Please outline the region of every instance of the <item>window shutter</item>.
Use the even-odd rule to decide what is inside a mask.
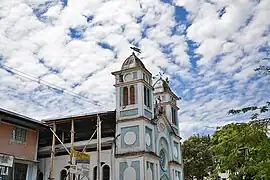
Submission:
[[[131,87],[130,85],[130,104],[135,104],[135,89],[133,84]]]
[[[128,88],[126,87],[125,86],[123,92],[124,90],[123,97],[124,95],[123,100],[124,98],[123,102],[124,101],[123,105],[125,106],[128,105]]]
[[[120,87],[120,107],[123,106],[123,87]]]

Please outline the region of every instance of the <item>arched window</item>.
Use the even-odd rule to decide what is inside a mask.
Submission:
[[[66,180],[67,175],[67,171],[68,170],[65,169],[61,170],[60,175],[60,180]]]
[[[103,173],[103,180],[110,180],[110,167],[108,165],[104,165],[102,169]]]
[[[93,169],[93,180],[97,180],[97,167],[96,165]]]
[[[38,175],[38,180],[43,180],[43,172],[39,172]]]
[[[124,106],[128,105],[128,87],[124,87],[123,94],[124,94],[123,99],[123,104]]]
[[[130,85],[130,104],[135,104],[135,89],[133,84],[131,87]]]

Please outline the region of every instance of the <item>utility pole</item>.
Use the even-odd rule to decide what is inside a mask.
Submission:
[[[52,138],[52,147],[51,151],[50,164],[50,169],[49,178],[47,179],[51,180],[54,180],[53,173],[54,175],[53,167],[54,169],[54,163],[55,147],[55,136],[53,133]],[[53,125],[53,132],[56,133],[56,124],[54,120]]]
[[[100,156],[101,150],[101,123],[99,115],[97,113],[97,180],[101,180],[101,160]]]
[[[70,158],[70,164],[73,165],[73,155],[74,141],[74,132],[75,134],[74,127],[74,119],[72,119],[71,122],[71,148],[70,153],[71,151]],[[73,174],[70,174],[70,180],[75,180],[73,178]]]

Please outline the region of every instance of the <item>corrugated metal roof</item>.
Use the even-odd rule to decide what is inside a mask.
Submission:
[[[36,123],[36,124],[45,125],[43,124],[42,123],[42,122],[38,120],[25,116],[18,113],[14,112],[1,108],[0,107],[0,112],[10,115],[18,117],[29,122]]]
[[[86,116],[91,116],[99,114],[113,113],[115,111],[98,111],[100,112],[85,113],[76,114],[72,115],[64,116],[55,117],[55,118],[42,119],[42,121],[46,122],[47,121],[54,121],[66,119],[81,117]]]

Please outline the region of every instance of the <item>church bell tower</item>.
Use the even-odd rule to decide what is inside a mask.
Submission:
[[[141,117],[150,120],[153,118],[153,105],[152,100],[153,96],[152,77],[151,73],[146,69],[144,65],[138,57],[137,57],[133,51],[132,55],[127,58],[124,62],[120,71],[115,72],[111,73],[115,76],[116,98],[116,103],[117,121],[132,119]]]
[[[157,156],[153,155],[156,149],[154,135],[154,126],[151,122],[154,117],[152,75],[145,67],[141,60],[133,52],[122,64],[121,70],[112,73],[115,77],[116,99],[116,135],[117,137],[116,142],[115,155],[116,167],[115,171],[116,179],[123,180],[127,179],[132,180],[137,180],[151,179],[158,176],[158,167],[159,159]]]

